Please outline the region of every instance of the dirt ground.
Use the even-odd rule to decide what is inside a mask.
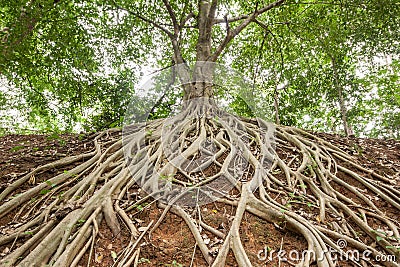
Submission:
[[[66,156],[75,155],[89,151],[93,149],[92,136],[67,134],[59,135],[9,135],[0,137],[0,193],[10,183],[35,168]],[[141,245],[139,266],[207,266],[195,242],[189,229],[181,218],[173,214],[169,213],[155,232],[151,236],[147,235]],[[278,262],[277,258],[269,259],[265,254],[271,251],[282,249],[288,251],[292,249],[305,250],[307,242],[302,236],[284,229],[278,225],[269,224],[256,217],[246,213],[241,229],[241,239],[252,261],[255,266],[289,266],[284,262]],[[395,140],[384,140],[361,138],[346,138],[335,135],[318,133],[318,136],[334,144],[355,157],[356,161],[365,167],[387,177],[400,179],[400,142]],[[80,261],[80,266],[86,266],[90,257],[91,266],[111,266],[117,256],[124,248],[129,241],[130,234],[127,228],[123,226],[119,236],[113,236],[110,230],[103,221],[100,227],[100,234],[95,243],[92,255],[86,254]],[[216,228],[224,234],[229,228],[229,224],[235,214],[235,208],[221,203],[212,203],[201,207],[202,213],[207,215],[202,218],[207,224]],[[137,227],[146,227],[152,219],[155,223],[162,211],[152,199],[140,206],[130,210],[129,215],[135,218]],[[53,169],[42,174],[23,186],[20,191],[26,190],[53,175],[65,171],[73,166],[63,169]],[[212,250],[224,241],[215,237],[208,231],[202,230],[203,239],[208,240],[208,245]],[[16,211],[0,220],[0,236],[4,225],[18,224],[18,213]],[[0,259],[13,248],[8,244],[0,247]],[[290,152],[283,149],[278,149],[278,153],[290,161]],[[387,207],[387,210],[395,220],[400,221],[399,214]],[[227,266],[236,266],[232,255],[228,256]],[[24,239],[12,245],[17,247],[23,244]],[[341,262],[339,266],[350,266],[345,262]],[[340,179],[348,180],[344,173]],[[308,214],[313,217],[312,206]]]

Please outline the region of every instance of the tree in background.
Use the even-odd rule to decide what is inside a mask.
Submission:
[[[370,105],[364,101],[378,83],[368,81],[368,76],[377,71],[387,55],[393,55],[398,61],[398,31],[395,30],[399,22],[395,17],[397,5],[383,5],[377,2],[357,2],[344,1],[336,2],[332,1],[322,3],[292,4],[283,12],[276,10],[276,14],[269,14],[267,23],[258,21],[254,28],[254,34],[248,45],[244,46],[244,57],[236,56],[236,63],[241,66],[248,65],[248,72],[256,73],[265,89],[271,91],[275,90],[274,96],[280,95],[280,122],[286,125],[293,125],[325,131],[339,132],[340,128],[345,132],[345,127],[350,134],[353,125],[357,125],[355,131],[357,135],[369,133],[364,129],[373,119],[367,122],[364,118],[362,127],[359,122],[364,112],[356,106],[366,107]],[[244,35],[237,42],[242,44],[248,40],[248,36]],[[398,91],[399,86],[393,85],[388,91]],[[377,130],[386,127],[377,122]],[[286,89],[276,91],[277,85]],[[363,86],[364,81],[373,87]],[[377,108],[371,104],[370,109]],[[338,127],[340,122],[344,126]],[[394,136],[382,134],[382,136]]]

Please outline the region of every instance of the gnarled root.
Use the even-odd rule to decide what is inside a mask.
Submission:
[[[89,153],[67,158],[38,168],[16,181],[0,194],[0,218],[18,210],[14,219],[24,223],[18,227],[1,226],[6,234],[0,237],[0,245],[15,243],[18,239],[30,237],[21,246],[12,248],[0,261],[0,266],[40,266],[47,264],[58,266],[76,266],[86,251],[91,255],[95,238],[100,235],[99,226],[103,219],[116,237],[124,226],[130,231],[131,238],[125,249],[119,252],[115,262],[115,266],[128,266],[139,262],[140,244],[147,233],[152,233],[167,212],[172,212],[183,218],[190,230],[206,262],[211,266],[224,266],[230,249],[239,266],[251,266],[257,263],[251,261],[240,237],[243,216],[246,212],[263,220],[304,236],[308,246],[306,256],[293,264],[300,266],[308,266],[316,262],[318,266],[335,266],[338,260],[334,253],[346,253],[346,248],[337,244],[338,239],[345,240],[350,247],[362,251],[370,251],[373,257],[393,255],[399,259],[400,227],[399,222],[391,218],[400,211],[400,192],[398,182],[370,172],[356,163],[354,158],[335,146],[307,132],[295,128],[280,126],[276,127],[261,120],[247,120],[238,118],[219,110],[209,102],[201,105],[190,105],[174,118],[127,126],[122,140],[121,131],[113,129],[101,133],[94,139],[95,150]],[[236,213],[227,232],[222,232],[203,221],[199,205],[215,201],[236,207]],[[159,221],[139,230],[132,214],[132,206],[138,206],[151,197],[137,198],[139,190],[144,190],[166,209]],[[69,165],[84,159],[83,163],[44,182],[20,194],[13,194],[16,189],[33,175],[37,176],[51,168]],[[202,230],[225,240],[214,255],[202,236]],[[376,203],[376,197],[387,204],[388,210],[384,210]],[[371,262],[349,259],[355,265],[362,266]],[[392,260],[378,263],[386,266],[397,266]]]

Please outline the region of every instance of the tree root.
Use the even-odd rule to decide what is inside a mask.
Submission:
[[[279,126],[275,127],[261,120],[240,119],[217,109],[211,105],[190,105],[174,118],[127,126],[122,140],[120,130],[112,129],[101,133],[94,139],[95,150],[89,153],[67,158],[39,167],[8,186],[0,195],[0,218],[19,209],[15,219],[25,223],[15,228],[4,226],[0,229],[7,229],[6,234],[0,237],[0,245],[11,244],[31,233],[23,245],[11,248],[7,255],[0,260],[0,266],[76,266],[85,253],[90,253],[90,262],[95,238],[99,235],[99,226],[103,218],[116,237],[124,226],[129,229],[131,236],[129,244],[119,253],[114,266],[137,266],[140,253],[140,245],[145,235],[150,234],[157,228],[167,212],[172,212],[181,217],[190,229],[198,247],[209,266],[224,266],[230,249],[239,266],[254,266],[241,240],[240,233],[243,215],[247,212],[279,227],[301,234],[307,241],[307,252],[303,258],[294,263],[298,266],[336,266],[338,260],[334,253],[346,253],[346,248],[339,245],[338,240],[344,240],[352,248],[362,251],[370,251],[375,260],[378,256],[393,255],[400,259],[400,223],[391,219],[391,215],[400,211],[400,192],[398,183],[368,170],[357,164],[354,158],[332,144],[302,130],[290,127]],[[237,208],[228,232],[224,233],[202,221],[199,205],[217,201]],[[138,228],[132,214],[132,207],[137,207],[151,197],[137,198],[139,189],[136,184],[158,201],[160,206],[165,208],[165,212],[150,230],[153,220],[144,228]],[[66,166],[84,159],[83,163],[42,183],[20,194],[14,194],[15,190],[33,176],[38,176],[51,168]],[[201,236],[202,230],[224,239],[215,256]],[[374,265],[375,261],[349,259],[355,266]],[[386,211],[377,204],[375,197],[389,206],[391,211]],[[397,266],[397,262],[387,261],[378,263],[385,266]],[[284,158],[283,151],[290,154],[291,158]],[[275,141],[271,136],[271,131],[275,133]],[[347,180],[341,179],[342,175],[346,175]],[[365,238],[358,238],[361,232]],[[379,221],[379,229],[374,228]],[[36,202],[31,200],[39,196]]]

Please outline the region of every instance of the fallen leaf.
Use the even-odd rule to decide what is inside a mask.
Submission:
[[[101,253],[100,255],[96,255],[95,258],[95,262],[97,263],[101,263],[103,258],[103,256]]]

